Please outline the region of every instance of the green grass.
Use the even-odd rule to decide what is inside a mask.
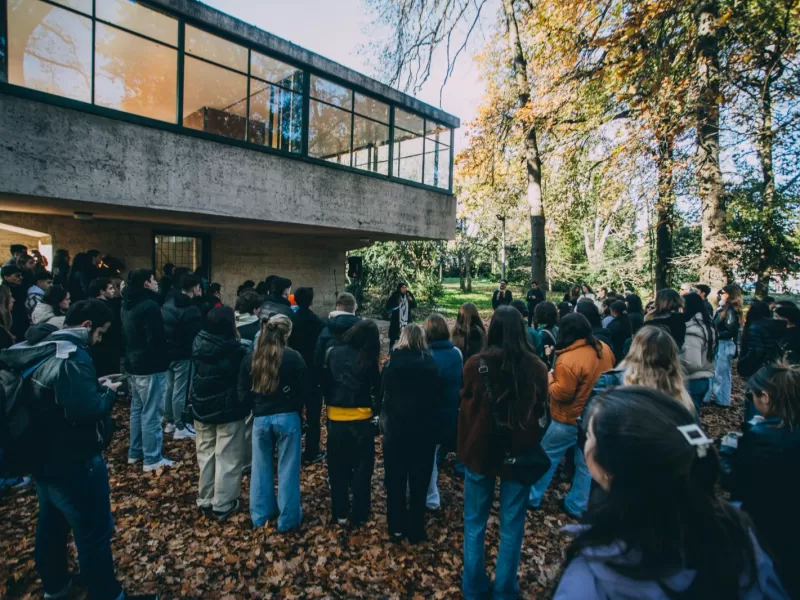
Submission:
[[[451,318],[457,317],[460,306],[466,302],[472,302],[477,306],[482,316],[487,317],[491,315],[492,311],[491,301],[493,292],[498,287],[498,281],[484,280],[473,280],[472,293],[462,293],[459,286],[459,280],[455,278],[451,279],[444,279],[443,285],[444,291],[442,296],[437,300],[436,311],[441,313],[445,316]],[[513,294],[514,299],[524,299],[526,291],[522,286],[513,285],[509,286]]]

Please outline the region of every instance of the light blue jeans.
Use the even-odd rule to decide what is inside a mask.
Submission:
[[[438,468],[437,461],[438,455],[441,445],[436,445],[436,452],[434,455],[433,469],[428,489],[426,501],[426,508],[433,510],[440,508],[440,497],[438,487]]]
[[[164,415],[168,423],[174,423],[177,429],[184,429],[183,414],[185,408],[188,395],[192,369],[192,361],[188,359],[183,360],[172,361],[167,372],[167,391],[165,399]]]
[[[158,463],[162,458],[162,436],[161,413],[167,386],[167,376],[166,372],[147,375],[132,375],[129,380],[132,396],[130,414],[130,434],[129,459],[143,459],[145,465]]]
[[[736,351],[737,347],[735,342],[731,340],[721,340],[718,345],[716,354],[715,371],[712,387],[715,404],[722,406],[729,406],[731,402],[732,378],[732,364]]]
[[[252,462],[250,496],[250,515],[254,526],[261,528],[267,521],[278,517],[278,531],[286,531],[300,525],[302,518],[300,495],[301,433],[301,420],[298,412],[255,417],[253,422],[252,441]],[[275,488],[275,474],[273,458],[276,445],[278,452],[278,493],[276,501]]]
[[[527,508],[527,499],[529,487],[518,482],[500,479],[500,537],[493,590],[490,595],[490,582],[485,570],[485,537],[487,523],[494,498],[496,478],[483,476],[466,469],[464,495],[464,565],[462,579],[462,590],[466,600],[487,598],[491,596],[494,600],[515,599],[519,596],[517,573],[520,560]]]
[[[690,379],[686,380],[686,388],[695,406],[698,419],[709,390],[713,381],[713,378],[702,378],[700,379]]]
[[[574,458],[575,462],[575,471],[571,489],[565,500],[565,507],[568,513],[574,517],[579,518],[587,508],[591,486],[591,476],[586,465],[582,450],[577,445],[578,427],[554,421],[551,422],[540,444],[551,461],[551,465],[549,469],[535,485],[531,487],[529,498],[529,505],[535,508],[540,506],[542,498],[562,458],[569,448],[575,446]]]

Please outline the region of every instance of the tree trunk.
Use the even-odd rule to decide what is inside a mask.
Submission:
[[[537,126],[531,123],[525,135],[524,146],[527,180],[527,197],[530,213],[531,237],[531,266],[532,280],[536,280],[544,288],[547,284],[545,226],[546,222],[543,202],[542,183],[542,165],[537,136]],[[517,104],[519,109],[525,108],[530,102],[530,88],[527,72],[527,62],[521,45],[513,0],[503,0],[503,9],[507,25],[509,49],[513,57],[512,64],[517,90]]]
[[[471,260],[468,250],[465,254],[465,292],[470,293],[472,292]]]
[[[776,208],[776,194],[773,157],[774,134],[772,119],[772,98],[768,80],[762,93],[760,128],[758,143],[758,150],[762,173],[763,229],[761,233],[761,257],[758,270],[756,288],[756,296],[763,297],[769,295],[769,286],[772,273],[771,266],[771,258],[773,251],[772,239],[774,227],[774,212]]]
[[[658,141],[658,157],[657,161],[658,175],[658,199],[656,207],[657,216],[656,233],[656,248],[655,285],[656,291],[670,287],[671,281],[671,262],[673,245],[673,211],[674,207],[673,186],[673,173],[674,143],[669,133],[662,133]]]
[[[701,259],[701,280],[712,288],[713,294],[727,283],[727,265],[725,228],[725,210],[723,198],[723,182],[720,164],[720,136],[719,131],[720,109],[720,76],[718,34],[719,9],[717,0],[703,0],[697,10],[698,38],[697,42],[699,89],[697,117],[698,152],[698,180],[701,203],[702,242]]]

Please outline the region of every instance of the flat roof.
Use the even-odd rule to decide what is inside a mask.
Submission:
[[[306,65],[312,69],[328,75],[397,104],[408,107],[416,112],[453,128],[459,128],[461,123],[459,118],[367,76],[281,38],[196,0],[145,0],[145,4],[177,14],[201,26],[205,25],[231,37],[238,38],[250,45],[260,46],[268,51],[282,56],[292,61]]]

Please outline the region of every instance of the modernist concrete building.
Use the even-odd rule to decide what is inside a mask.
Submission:
[[[452,194],[452,141],[459,119],[351,70],[193,0],[0,0],[0,249],[17,240],[48,251],[66,247],[73,254],[93,247],[122,259],[128,268],[147,266],[158,270],[167,262],[191,267],[208,266],[211,280],[224,284],[230,302],[240,281],[278,273],[316,289],[320,311],[332,304],[335,292],[344,289],[344,252],[373,241],[400,239],[445,239],[454,236],[456,202]]]

